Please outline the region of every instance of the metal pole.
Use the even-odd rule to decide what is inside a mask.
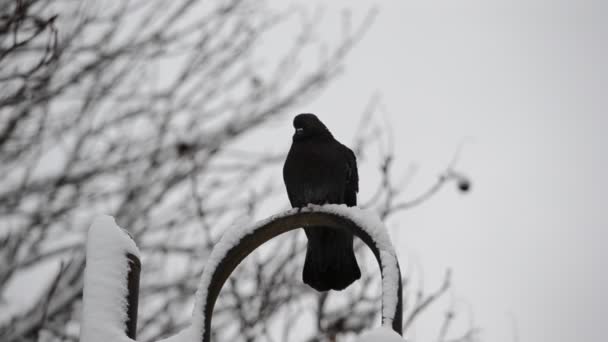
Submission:
[[[141,263],[138,257],[128,252],[127,259],[130,267],[127,277],[127,283],[128,291],[126,301],[128,305],[127,310],[127,319],[125,328],[125,332],[128,337],[134,340],[136,339],[137,326],[138,306],[139,288],[141,267]]]

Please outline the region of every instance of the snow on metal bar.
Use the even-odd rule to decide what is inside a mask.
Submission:
[[[138,284],[129,285],[128,278],[134,276],[129,273],[132,267],[136,272],[138,281],[139,265],[139,250],[128,234],[116,224],[113,218],[109,216],[101,216],[93,222],[89,230],[86,245],[86,266],[84,276],[83,305],[80,342],[133,341],[128,335],[135,336],[136,310],[137,290]],[[135,299],[135,308],[127,306]],[[129,314],[134,316],[130,319]]]
[[[357,208],[343,205],[311,205],[301,210],[293,209],[258,222],[249,226],[235,227],[227,231],[216,245],[205,266],[197,292],[192,324],[190,334],[197,336],[196,340],[208,342],[210,337],[211,318],[214,304],[225,281],[230,274],[247,255],[265,242],[285,232],[303,227],[318,226],[349,230],[363,240],[372,250],[380,265],[382,276],[382,325],[402,334],[402,299],[401,276],[396,255],[386,228],[375,213]]]
[[[228,230],[216,245],[207,261],[198,287],[191,325],[177,334],[161,342],[177,342],[210,341],[210,331],[213,308],[225,281],[245,257],[265,242],[285,232],[306,227],[323,227],[347,230],[360,238],[373,252],[379,264],[382,277],[382,326],[379,331],[394,330],[393,336],[402,334],[402,287],[400,270],[396,255],[386,228],[375,213],[343,205],[311,205],[300,210],[293,209],[271,217],[248,226],[234,227]],[[134,260],[139,260],[139,252],[133,241],[126,232],[119,228],[111,217],[105,216],[95,221],[90,229],[87,244],[87,267],[85,271],[85,283],[81,342],[114,341],[133,341],[135,326],[133,321],[129,321],[127,301],[131,302],[138,295],[130,278],[127,284],[130,267],[138,268],[139,264],[130,266],[126,255],[132,255]],[[129,311],[129,316],[136,320],[137,312]]]

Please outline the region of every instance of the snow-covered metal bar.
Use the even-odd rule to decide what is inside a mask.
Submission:
[[[210,331],[213,308],[225,281],[239,264],[255,249],[276,236],[295,229],[313,227],[328,227],[318,229],[345,229],[357,236],[371,249],[379,264],[382,277],[382,329],[402,334],[402,288],[399,264],[392,244],[384,225],[375,213],[343,205],[329,205],[319,206],[311,205],[301,210],[293,209],[245,227],[235,227],[226,232],[214,248],[206,264],[198,287],[191,326],[161,342],[192,342],[197,341],[210,342]],[[135,244],[125,231],[119,228],[111,217],[105,216],[94,222],[89,232],[87,244],[87,266],[85,272],[83,319],[81,327],[81,342],[113,341],[132,342],[135,338],[139,273],[139,252]]]
[[[94,221],[88,233],[86,249],[86,265],[84,277],[83,306],[80,342],[134,341],[137,325],[137,314],[140,268],[139,251],[131,237],[124,230],[117,226],[113,218],[109,216],[102,216]]]
[[[398,261],[390,239],[384,225],[375,213],[343,205],[332,205],[316,206],[312,205],[301,210],[294,209],[259,222],[248,227],[236,227],[226,233],[215,247],[205,267],[198,290],[190,331],[184,331],[178,335],[193,336],[195,341],[209,342],[211,322],[214,305],[227,278],[246,256],[265,242],[283,233],[303,227],[314,227],[321,226],[330,229],[341,229],[349,231],[360,238],[372,251],[378,261],[382,277],[382,325],[402,335],[402,291],[401,276]]]

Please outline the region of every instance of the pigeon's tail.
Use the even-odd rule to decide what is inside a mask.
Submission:
[[[353,235],[348,232],[322,227],[311,227],[305,229],[308,240],[308,244],[303,272],[303,281],[317,291],[338,290],[342,290],[360,278],[361,274],[353,249]]]

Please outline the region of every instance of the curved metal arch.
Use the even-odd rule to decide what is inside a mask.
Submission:
[[[289,231],[301,228],[318,227],[327,227],[322,229],[340,229],[349,231],[361,239],[372,251],[379,265],[382,277],[385,277],[380,248],[377,243],[367,231],[351,220],[337,214],[321,211],[302,211],[273,218],[257,227],[249,234],[243,237],[238,243],[228,250],[217,266],[212,271],[211,281],[208,288],[206,298],[203,298],[204,308],[203,342],[210,342],[211,322],[214,305],[225,282],[230,275],[243,260],[254,250],[266,242],[277,236]],[[397,266],[397,286],[393,286],[397,300],[389,312],[393,312],[391,328],[401,336],[402,332],[402,286],[400,270],[395,256],[394,262]],[[382,320],[383,325],[392,319],[383,315]],[[382,308],[391,303],[385,303],[383,299]],[[383,292],[392,290],[383,287]]]

